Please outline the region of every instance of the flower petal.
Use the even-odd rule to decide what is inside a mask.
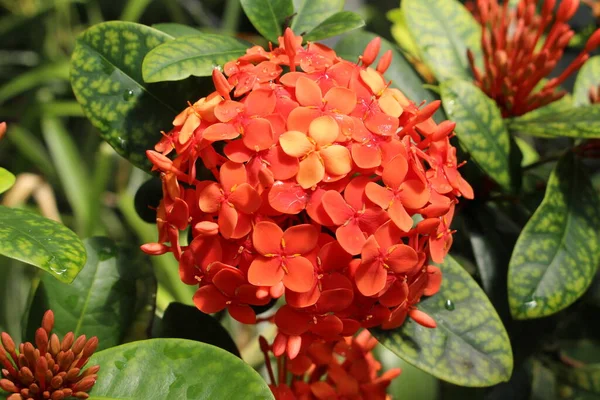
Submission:
[[[255,152],[249,149],[244,145],[243,141],[236,140],[226,144],[224,148],[224,152],[227,157],[232,161],[238,163],[244,163],[248,161]]]
[[[301,187],[305,189],[311,188],[321,182],[325,175],[325,169],[323,161],[317,152],[313,152],[308,155],[308,157],[301,161],[299,165],[299,169],[296,178]]]
[[[336,231],[336,237],[344,250],[353,255],[360,254],[363,247],[366,242],[365,234],[362,231],[359,226],[356,222],[351,222],[346,225],[340,226]]]
[[[264,161],[268,163],[268,168],[273,174],[274,180],[286,180],[292,178],[297,174],[299,167],[299,162],[297,158],[287,155],[280,146],[273,146],[263,157]]]
[[[212,142],[224,140],[230,140],[234,139],[239,136],[239,132],[231,125],[226,123],[217,123],[207,127],[207,128],[202,131],[202,138]]]
[[[244,324],[256,324],[256,315],[254,311],[250,306],[246,305],[240,305],[232,304],[227,307],[228,311],[232,318]]]
[[[396,273],[406,273],[411,271],[418,263],[418,256],[416,252],[413,248],[403,244],[399,244],[389,248],[386,262],[392,271]]]
[[[422,181],[417,179],[406,180],[402,185],[402,190],[398,196],[404,206],[411,209],[417,209],[423,207],[429,201],[430,195],[430,191]]]
[[[347,267],[353,257],[342,248],[338,241],[332,241],[321,246],[318,254],[318,258],[321,269],[325,272],[329,272],[337,270],[341,270]]]
[[[242,140],[245,146],[253,150],[258,151],[267,149],[276,143],[275,133],[274,132],[270,122],[268,120],[261,118],[255,118],[257,119],[252,119],[245,125],[245,132]]]
[[[413,223],[412,219],[405,209],[401,202],[395,199],[391,204],[388,210],[388,214],[397,227],[401,229],[402,231],[407,232],[412,228]]]
[[[315,119],[310,123],[309,128],[308,135],[320,146],[325,146],[334,143],[339,134],[340,129],[338,123],[331,116],[325,115],[319,117]]]
[[[346,115],[349,115],[353,111],[356,106],[357,102],[357,97],[355,92],[349,89],[341,87],[333,87],[326,93],[324,97],[325,103],[325,108],[334,112]]]
[[[285,214],[297,214],[305,209],[309,200],[309,196],[301,186],[294,182],[286,182],[276,181],[268,192],[268,203],[275,210]]]
[[[283,233],[282,242],[282,246],[284,249],[285,254],[289,255],[302,254],[308,253],[316,247],[319,235],[319,233],[313,225],[307,224],[301,224],[289,228]]]
[[[395,307],[407,301],[409,290],[408,283],[404,280],[400,281],[397,281],[379,298],[379,302],[383,305],[387,307]]]
[[[283,278],[283,283],[285,287],[293,291],[301,293],[311,290],[314,283],[314,266],[307,258],[299,256],[301,257],[286,258],[286,267],[288,271]]]
[[[319,153],[323,160],[325,169],[328,174],[339,176],[348,174],[352,169],[352,159],[350,153],[346,147],[335,144],[319,151]]]
[[[231,193],[227,199],[234,205],[236,209],[246,214],[250,214],[258,210],[261,204],[261,199],[259,194],[253,187],[246,183],[243,183],[235,188]]]
[[[322,197],[327,191],[321,188],[317,188],[317,189],[313,191],[306,205],[306,210],[311,219],[315,222],[321,225],[328,226],[335,225],[327,213],[322,203]]]
[[[239,164],[231,161],[226,161],[221,167],[219,174],[219,180],[222,186],[227,193],[235,186],[240,185],[247,182],[247,175],[245,167],[243,164]]]
[[[437,293],[441,287],[442,279],[442,274],[441,270],[437,267],[429,264],[426,268],[426,272],[428,276],[427,286],[426,287],[423,294],[426,296],[431,296]]]
[[[303,106],[321,106],[323,98],[321,90],[317,83],[310,79],[303,76],[298,78],[295,88],[296,100]]]
[[[250,266],[248,272],[248,281],[255,286],[273,286],[282,281],[285,274],[284,270],[281,267],[281,260],[276,257],[269,258],[260,256],[257,256]]]
[[[288,335],[298,336],[308,331],[311,318],[308,314],[296,310],[288,305],[283,305],[277,312],[275,315],[274,321],[281,333]]]
[[[317,109],[313,108],[303,107],[297,107],[292,110],[289,115],[287,121],[287,129],[307,133],[311,122],[316,118],[317,118],[321,115],[321,111]]]
[[[269,89],[253,89],[244,100],[244,104],[246,108],[245,114],[248,116],[258,116],[263,117],[272,113],[275,109],[277,99],[273,91]]]
[[[245,105],[239,102],[234,101],[230,100],[226,100],[221,103],[215,107],[214,112],[215,116],[219,121],[224,123],[232,120],[238,116],[239,114],[243,113],[245,109]]]
[[[199,199],[199,206],[200,210],[206,213],[214,213],[218,211],[223,197],[223,193],[220,185],[215,182],[211,182],[200,192]]]
[[[310,141],[306,134],[298,131],[289,131],[282,134],[279,138],[279,142],[281,147],[286,154],[290,156],[297,157],[302,157],[306,155],[311,151],[314,150],[314,144],[310,142]]]
[[[231,238],[234,231],[238,222],[238,213],[231,205],[227,204],[223,204],[219,211],[218,218],[219,231],[224,238],[227,239]]]
[[[231,298],[234,298],[236,295],[236,291],[238,287],[246,283],[246,280],[242,272],[237,269],[233,267],[227,266],[223,263],[223,267],[213,276],[212,281],[213,285],[217,287],[222,293]]]
[[[324,193],[321,200],[324,208],[327,213],[335,225],[342,225],[347,221],[354,216],[355,210],[351,208],[337,191],[333,190],[329,190]]]
[[[392,117],[388,115],[383,112],[374,112],[369,114],[364,123],[367,128],[370,131],[376,134],[384,136],[390,136],[394,135],[397,131],[399,127],[399,119]]]
[[[405,178],[408,171],[408,163],[406,159],[403,155],[398,155],[386,164],[384,166],[382,178],[385,185],[393,189],[398,189],[403,182]]]
[[[365,169],[375,168],[381,166],[382,157],[380,149],[376,146],[374,146],[369,144],[353,143],[351,147],[351,152],[352,158],[358,167]]]
[[[320,296],[320,292],[318,286],[315,282],[310,290],[306,292],[302,293],[295,292],[290,290],[286,290],[285,299],[287,304],[295,308],[303,308],[308,307],[314,305],[318,301]]]
[[[193,301],[197,308],[206,314],[210,314],[218,312],[222,310],[226,307],[226,302],[230,300],[213,285],[209,284],[198,289],[195,293],[193,297]]]
[[[279,226],[272,222],[268,221],[261,221],[256,224],[252,236],[253,246],[258,253],[262,255],[271,254],[278,254],[281,250],[281,242],[284,233]],[[266,286],[272,286],[271,284]]]
[[[376,260],[362,264],[357,269],[355,278],[358,290],[365,296],[373,296],[380,292],[385,286],[387,277],[387,273],[384,267]]]
[[[365,189],[366,197],[373,202],[385,210],[390,206],[390,204],[394,197],[392,192],[386,188],[379,185],[374,182],[370,182],[366,185]]]

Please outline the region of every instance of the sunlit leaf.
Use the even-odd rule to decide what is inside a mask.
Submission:
[[[345,0],[293,0],[294,7],[296,15],[292,18],[291,29],[298,35],[308,32],[332,15],[342,10],[345,2]]]
[[[277,43],[278,39],[283,33],[282,28],[287,18],[291,17],[294,11],[292,0],[240,0],[243,9],[246,15],[252,24],[261,35],[273,43]]]
[[[348,11],[341,11],[334,14],[326,19],[305,35],[304,39],[308,41],[315,41],[324,39],[344,33],[361,27],[365,25],[364,20],[356,13]]]
[[[573,90],[574,104],[576,106],[589,105],[590,103],[589,93],[591,88],[597,90],[600,85],[600,56],[595,56],[586,61],[578,73]]]
[[[6,191],[11,188],[14,184],[16,179],[14,175],[12,173],[5,169],[0,167],[0,194]]]
[[[549,179],[544,199],[523,230],[517,242],[510,261],[508,280],[509,300],[512,316],[518,319],[536,318],[553,314],[567,307],[583,294],[591,282],[600,263],[600,199],[594,189],[583,167],[570,152],[562,158],[556,166]]]
[[[566,108],[549,113],[543,112],[541,113],[537,110],[509,120],[508,126],[511,131],[518,132],[523,134],[547,138],[565,137],[582,138],[588,139],[595,138],[600,138],[600,105],[589,105],[585,106]]]

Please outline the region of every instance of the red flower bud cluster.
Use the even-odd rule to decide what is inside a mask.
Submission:
[[[495,100],[505,117],[518,116],[562,98],[567,93],[559,88],[566,78],[580,68],[589,57],[589,53],[596,49],[600,44],[600,29],[595,31],[588,40],[583,50],[560,75],[544,82],[562,58],[564,51],[575,34],[568,23],[579,7],[579,0],[562,0],[555,14],[556,0],[521,0],[515,9],[510,9],[508,0],[502,5],[498,5],[498,0],[478,0],[470,8],[482,26],[483,71],[477,68],[473,53],[469,51],[469,60],[476,84],[490,97]]]
[[[175,118],[172,129],[147,155],[162,178],[164,197],[157,210],[158,242],[141,246],[148,254],[174,253],[183,283],[199,286],[193,301],[202,312],[212,313],[227,309],[234,319],[249,324],[257,322],[253,308],[285,295],[286,302],[272,318],[279,330],[272,347],[275,356],[286,354],[291,360],[306,353],[313,343],[338,342],[362,328],[381,327],[387,330],[401,326],[408,315],[423,326],[435,327],[433,319],[416,308],[421,297],[436,294],[441,284],[441,271],[428,261],[441,262],[452,243],[451,223],[458,196],[473,197],[472,189],[459,173],[455,149],[449,142],[455,123],[435,123],[431,117],[439,107],[439,101],[420,108],[382,78],[391,61],[391,52],[384,53],[375,68],[371,67],[380,51],[380,39],[372,40],[357,64],[340,59],[333,50],[315,42],[302,47],[302,39],[289,29],[270,52],[255,46],[243,56],[213,73],[216,91],[195,102]],[[191,229],[191,242],[180,246],[180,231]],[[198,170],[203,168],[212,172],[215,180],[199,180]]]

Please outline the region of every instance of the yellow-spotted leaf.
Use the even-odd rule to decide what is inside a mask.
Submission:
[[[559,160],[549,179],[544,199],[524,228],[520,235],[510,260],[508,279],[509,302],[512,315],[518,319],[538,318],[553,314],[569,306],[583,294],[590,284],[600,263],[600,200],[591,183],[583,167],[573,154],[569,153]]]
[[[5,169],[0,167],[0,194],[6,191],[11,188],[14,184],[16,179],[14,175],[12,173]]]
[[[443,275],[442,287],[438,293],[419,302],[418,308],[433,317],[437,324],[436,328],[426,328],[410,320],[406,321],[400,329],[387,331],[378,329],[373,332],[381,343],[405,361],[441,379],[462,386],[480,387],[489,386],[508,380],[512,374],[513,362],[511,345],[506,331],[496,311],[483,291],[472,277],[451,256],[447,256],[441,267]]]
[[[283,33],[282,28],[288,18],[291,18],[294,11],[294,6],[292,0],[240,0],[243,9],[246,15],[252,24],[261,35],[273,43],[277,43],[278,39]]]
[[[589,94],[591,89],[595,89],[597,91],[600,85],[600,56],[595,56],[586,61],[582,68],[580,70],[577,76],[573,91],[574,102],[576,106],[589,105],[590,103],[590,99]]]
[[[43,217],[28,211],[0,206],[0,254],[35,266],[48,272],[62,282],[69,283],[73,281],[86,262],[86,251],[83,244],[76,234],[60,223]]]
[[[174,117],[186,106],[188,101],[196,101],[202,94],[197,80],[187,80],[183,82],[163,82],[155,84],[146,84],[142,78],[142,62],[145,55],[154,47],[173,39],[171,35],[150,27],[130,22],[112,21],[92,26],[79,36],[71,59],[71,83],[74,93],[86,116],[99,131],[102,137],[121,155],[141,168],[148,169],[149,163],[145,156],[145,151],[152,148],[161,137],[160,130],[168,130]]]
[[[450,80],[441,84],[441,99],[448,118],[457,123],[456,133],[460,143],[470,154],[472,158],[481,168],[487,174],[506,190],[511,191],[514,184],[512,176],[516,175],[512,170],[520,165],[513,166],[511,160],[514,155],[509,134],[504,124],[500,111],[494,102],[472,83],[458,80]]]
[[[308,41],[315,41],[324,39],[344,33],[361,27],[365,25],[364,20],[356,13],[348,11],[343,11],[336,13],[326,19],[305,35],[304,39]]]
[[[142,66],[143,79],[147,83],[182,80],[192,75],[197,76],[211,76],[213,69],[244,54],[250,43],[228,36],[204,33],[196,36],[183,36],[153,48],[145,57]]]
[[[481,50],[481,28],[469,11],[457,0],[403,0],[401,4],[408,28],[411,34],[420,50],[423,59],[440,82],[454,78],[470,79],[471,75],[467,55],[467,48],[474,53],[476,60],[480,58]]]
[[[297,35],[304,34],[308,32],[332,15],[342,10],[345,2],[345,0],[293,0],[294,7],[296,15],[294,17],[292,21],[291,28]]]
[[[152,28],[159,30],[171,36],[176,38],[186,36],[190,36],[203,35],[202,31],[192,27],[186,25],[175,23],[159,23],[157,24],[153,24]]]
[[[523,134],[547,138],[568,137],[588,139],[595,138],[600,138],[600,104],[598,105],[585,105],[577,107],[568,107],[552,112],[547,112],[543,109],[533,111],[516,118],[509,120],[508,126],[511,131]]]

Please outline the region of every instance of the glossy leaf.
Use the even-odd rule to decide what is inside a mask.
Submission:
[[[77,336],[84,334],[90,337],[96,335],[99,339],[99,350],[122,344],[129,331],[146,308],[153,310],[156,285],[149,258],[137,249],[128,249],[118,246],[110,239],[103,237],[94,237],[84,241],[88,257],[85,267],[69,286],[46,276],[42,277],[30,311],[27,337],[32,339],[44,313],[48,308],[54,311],[56,319],[54,331],[61,337],[71,331]],[[142,322],[147,330],[152,320],[148,317]]]
[[[69,283],[73,281],[86,262],[86,252],[83,244],[75,234],[65,226],[55,221],[47,219],[32,212],[18,209],[0,206],[0,254],[28,263],[46,271],[62,282]]]
[[[590,105],[589,91],[593,88],[597,90],[600,83],[600,56],[595,56],[586,61],[578,73],[573,90],[574,104],[576,106]]]
[[[192,75],[197,76],[211,76],[214,68],[245,54],[248,44],[235,38],[222,35],[210,34],[202,34],[197,36],[184,36],[157,46],[148,53],[144,59],[142,66],[143,80],[148,83],[166,81],[182,80]]]
[[[467,57],[467,48],[474,53],[476,60],[481,58],[481,28],[469,11],[457,0],[403,0],[401,5],[405,16],[407,25],[420,50],[422,58],[431,69],[438,80],[442,82],[448,79],[459,78],[470,79],[471,75]]]
[[[349,11],[341,11],[334,14],[326,19],[305,35],[304,39],[308,41],[315,41],[324,39],[344,33],[361,27],[365,25],[364,20],[356,13]]]
[[[322,22],[332,15],[342,10],[345,2],[345,0],[293,0],[294,8],[296,14],[292,20],[291,29],[298,35],[304,34],[310,31]]]
[[[419,76],[414,70],[410,64],[393,44],[382,38],[380,55],[382,55],[388,50],[392,51],[393,56],[391,65],[385,74],[386,79],[391,80],[391,86],[399,89],[410,99],[418,104],[424,100],[428,102],[436,100],[432,93],[423,87],[423,82]],[[344,36],[336,45],[335,49],[339,56],[349,61],[356,61],[370,41],[378,35],[365,31],[356,31]]]
[[[567,307],[582,295],[590,284],[600,263],[600,201],[582,165],[569,153],[559,161],[549,179],[544,199],[523,230],[518,240],[510,260],[508,280],[509,302],[512,315],[518,319],[537,318],[553,314]]]
[[[30,296],[33,283],[37,279],[38,271],[35,267],[24,264],[19,261],[0,256],[0,332],[7,332],[17,343],[22,341],[23,322],[23,317],[27,312],[30,302]]]
[[[90,361],[90,365],[100,365],[98,380],[90,393],[91,398],[100,397],[116,399],[140,399],[149,400],[182,399],[192,400],[225,399],[231,400],[251,399],[262,400],[273,399],[270,389],[261,376],[242,360],[224,350],[203,343],[179,339],[153,339],[145,341],[140,341],[112,348],[96,353]]]
[[[287,18],[291,17],[294,12],[294,8],[292,0],[240,0],[243,9],[246,15],[258,32],[268,40],[277,44],[278,38],[283,32],[282,28]]]
[[[563,137],[583,138],[587,139],[596,138],[600,138],[600,105],[589,105],[571,108],[567,108],[550,113],[541,113],[533,111],[522,116],[509,120],[508,126],[510,130],[524,134],[529,135],[548,138]]]
[[[470,154],[472,158],[480,167],[486,173],[505,189],[511,191],[513,184],[511,177],[511,142],[509,134],[502,120],[501,112],[493,101],[489,98],[478,88],[470,82],[454,80],[442,83],[441,88],[441,96],[444,109],[449,119],[457,123],[455,131],[460,143]]]
[[[172,83],[146,84],[142,78],[142,60],[151,49],[173,38],[169,35],[153,28],[130,22],[111,21],[92,26],[78,38],[71,60],[71,82],[74,93],[86,116],[99,131],[102,137],[121,155],[140,168],[149,169],[150,164],[145,157],[145,151],[152,148],[161,137],[160,130],[170,130],[172,119],[187,105],[186,101],[195,101],[202,93],[198,88],[197,81],[189,81]]]
[[[12,173],[5,169],[0,167],[0,194],[6,191],[11,188],[14,184],[16,179],[14,175]]]
[[[401,358],[415,366],[439,378],[458,385],[476,387],[489,386],[508,380],[511,376],[513,365],[511,345],[505,329],[494,308],[480,287],[466,271],[452,257],[447,256],[441,267],[443,274],[443,281],[440,291],[434,296],[424,299],[418,304],[418,308],[436,319],[437,327],[433,329],[424,327],[408,319],[400,329],[392,331],[377,330],[373,332],[381,343]]]
[[[192,340],[209,344],[228,351],[236,356],[240,357],[239,351],[235,343],[227,331],[217,319],[200,311],[194,306],[190,306],[175,302],[171,302],[165,311],[162,319],[157,323],[153,329],[153,338],[176,338]]]
[[[154,25],[153,23],[152,28],[159,30],[173,37],[177,38],[185,36],[190,36],[203,35],[202,31],[192,27],[186,25],[175,23],[159,23]]]

